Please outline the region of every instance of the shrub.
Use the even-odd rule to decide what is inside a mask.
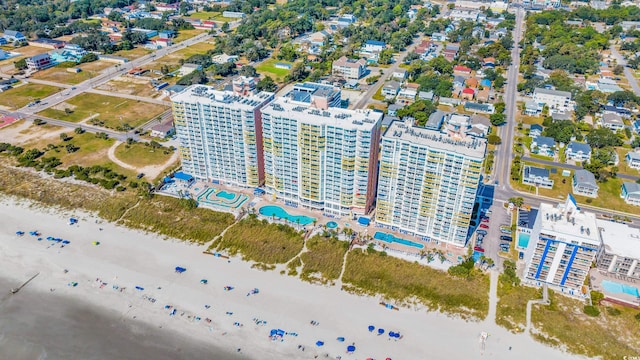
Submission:
[[[583,307],[585,308],[583,309],[584,313],[590,316],[595,317],[599,316],[600,312],[600,310],[595,306],[590,306],[588,305]]]
[[[640,321],[640,313],[639,313],[635,315],[635,319],[639,321]]]
[[[595,305],[599,305],[600,303],[604,298],[604,294],[601,292],[595,291],[591,291],[591,294],[590,294],[592,302]]]
[[[613,316],[617,316],[621,314],[621,311],[619,309],[612,307],[606,307],[607,314]]]

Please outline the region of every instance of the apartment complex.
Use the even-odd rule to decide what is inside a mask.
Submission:
[[[382,138],[376,216],[376,225],[396,230],[404,231],[422,238],[446,242],[459,246],[466,244],[470,221],[480,180],[482,165],[486,150],[486,139],[469,136],[461,132],[444,132],[414,127],[411,120],[406,122],[396,121],[389,126]]]
[[[382,113],[366,110],[347,110],[329,106],[334,95],[333,90],[318,84],[301,84],[305,88],[318,87],[310,94],[295,90],[285,97],[278,98],[262,109],[262,131],[264,144],[265,186],[267,191],[291,206],[298,206],[323,211],[326,215],[339,216],[368,213],[372,209],[375,194],[378,151]]]
[[[542,88],[535,88],[533,95],[533,101],[538,104],[542,105],[546,105],[553,112],[558,112],[563,113],[567,111],[572,111],[574,108],[574,104],[571,100],[573,95],[570,92],[553,90]]]
[[[604,271],[611,274],[624,276],[640,280],[640,230],[636,228],[632,228],[624,224],[603,220],[597,220],[599,232],[602,240],[602,245],[597,255],[596,265],[599,270]]]
[[[541,203],[531,235],[525,258],[526,262],[524,280],[539,286],[546,284],[570,295],[578,296],[584,294],[583,284],[600,246],[600,238],[595,214],[580,211],[573,197],[569,195],[565,203],[559,204],[555,207],[546,203]]]
[[[198,179],[244,187],[253,187],[262,185],[264,178],[260,109],[274,98],[274,93],[262,92],[256,94],[252,92],[253,79],[240,78],[233,81],[233,91],[219,91],[210,86],[194,85],[171,97],[176,133],[180,143],[180,154],[184,171]]]
[[[350,59],[344,56],[339,59],[334,61],[332,64],[332,73],[335,75],[340,76],[346,79],[351,80],[357,80],[361,78],[365,74],[366,70],[366,61],[363,59],[353,60],[355,59]]]

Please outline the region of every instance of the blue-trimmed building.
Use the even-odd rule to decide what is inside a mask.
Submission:
[[[586,291],[583,285],[600,246],[601,242],[595,214],[582,211],[578,208],[573,196],[569,195],[564,204],[559,204],[555,207],[550,204],[541,203],[535,223],[532,230],[525,257],[526,264],[524,277],[526,282],[539,286],[546,284],[550,287],[572,296],[584,296]]]

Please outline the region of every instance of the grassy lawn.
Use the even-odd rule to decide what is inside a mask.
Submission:
[[[283,63],[287,63],[289,62],[272,59],[272,58],[266,60],[261,63],[256,68],[257,72],[264,75],[269,75],[273,77],[275,81],[279,82],[283,81],[285,76],[290,72],[290,70],[277,68],[276,69],[275,64],[279,62]]]
[[[184,240],[197,242],[202,244],[210,241],[217,236],[234,221],[233,215],[202,208],[189,209],[182,205],[182,200],[170,197],[156,196],[151,199],[143,199],[138,206],[130,209],[120,222],[127,226],[154,232]]]
[[[600,356],[604,359],[623,359],[625,355],[640,353],[640,321],[633,318],[639,311],[626,308],[616,307],[620,312],[618,316],[609,315],[602,305],[600,306],[601,314],[596,317],[590,317],[583,313],[584,302],[555,294],[550,290],[551,305],[547,306],[535,305],[532,312],[532,323],[541,334],[533,334],[537,340],[555,346],[562,346],[571,352],[593,357]]]
[[[123,143],[118,146],[115,151],[115,156],[120,160],[128,164],[139,168],[151,165],[160,165],[165,163],[171,157],[172,153],[168,148],[163,148],[154,150],[146,143],[136,143],[129,145]]]
[[[134,79],[128,78],[120,77],[106,83],[97,88],[103,90],[119,93],[140,96],[149,97],[153,98],[159,95],[161,93],[154,89],[150,82],[148,81],[145,82],[138,79]]]
[[[81,64],[75,67],[82,69],[82,71],[78,73],[72,73],[67,71],[68,67],[59,65],[45,70],[39,71],[33,75],[33,78],[67,84],[78,84],[100,74],[100,71],[113,65],[112,63],[101,61],[96,61],[94,62]]]
[[[618,173],[623,174],[627,174],[631,175],[636,176],[640,175],[640,171],[636,169],[630,168],[625,160],[626,154],[633,150],[620,147],[619,146],[616,150],[616,151],[619,157],[619,164],[617,165],[619,169]]]
[[[83,93],[68,100],[56,106],[56,108],[50,108],[38,113],[44,116],[50,117],[73,122],[78,122],[93,116],[95,120],[99,120],[105,122],[100,126],[115,129],[125,124],[135,127],[143,124],[149,120],[165,111],[167,107],[160,105],[115,97],[89,93]],[[64,109],[68,108],[73,111],[67,115]]]
[[[515,333],[520,333],[524,331],[526,324],[526,305],[529,300],[542,298],[541,290],[525,286],[514,286],[507,281],[502,281],[502,273],[498,285],[497,295],[499,299],[496,310],[496,323],[501,326]]]
[[[393,257],[380,252],[359,250],[350,251],[347,257],[346,269],[342,279],[345,289],[371,295],[380,294],[388,298],[403,302],[415,298],[422,302],[430,309],[459,314],[465,317],[486,318],[488,311],[488,305],[489,277],[485,275],[476,275],[467,280],[453,277],[446,272]]]
[[[543,117],[539,116],[518,115],[519,120],[524,124],[530,125],[535,124],[537,124],[542,125],[543,121]]]
[[[203,20],[212,20],[216,17],[222,14],[220,13],[222,12],[208,11],[203,11],[199,12],[195,12],[188,15],[189,18],[191,18]]]
[[[151,50],[146,49],[143,47],[136,47],[136,48],[129,50],[121,50],[113,53],[112,55],[117,56],[124,57],[130,60],[133,60],[148,54],[152,52]]]
[[[179,30],[177,35],[176,37],[172,39],[174,43],[178,43],[196,36],[204,32],[204,30],[196,29],[191,29],[189,30]]]
[[[326,283],[336,279],[339,277],[343,263],[344,255],[348,248],[348,242],[329,237],[326,238],[318,235],[307,240],[307,248],[309,251],[301,254],[301,259],[304,265],[301,276],[303,280],[314,282]]]
[[[12,109],[16,109],[24,107],[33,100],[45,98],[63,89],[62,88],[46,85],[29,83],[8,90],[4,92],[0,93],[0,104],[7,106]]]
[[[378,89],[372,97],[375,100],[383,101],[385,98],[386,97],[381,94],[382,88],[383,88],[385,84],[380,84]]]
[[[292,259],[301,251],[303,244],[303,240],[302,235],[293,228],[289,226],[281,224],[268,223],[265,219],[263,222],[252,215],[250,217],[241,221],[232,227],[228,229],[223,237],[217,245],[217,250],[224,250],[233,255],[240,253],[244,260],[248,260],[263,264],[273,264],[284,263]]]

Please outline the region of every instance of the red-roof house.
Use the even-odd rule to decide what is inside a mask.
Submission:
[[[456,65],[455,67],[454,65],[453,71],[454,75],[468,76],[471,75],[472,70],[468,67],[460,65]]]

